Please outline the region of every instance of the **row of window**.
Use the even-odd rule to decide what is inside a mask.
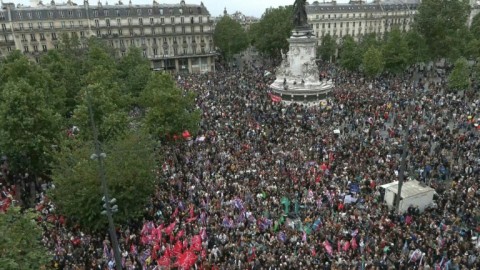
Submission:
[[[105,21],[106,26],[114,26],[113,21],[108,18]],[[155,25],[153,24],[158,23],[158,19],[156,22],[154,18],[149,18],[149,21],[150,25]],[[122,21],[119,17],[118,19],[117,17],[115,26],[120,26],[122,25]],[[144,18],[138,18],[138,25],[144,25]],[[132,18],[128,18],[127,22],[129,26],[134,24]],[[98,18],[94,20],[96,26],[99,27],[99,26],[101,22]],[[171,17],[169,21],[173,24],[175,24],[175,17]],[[185,18],[181,16],[180,21],[183,25],[185,22]],[[190,17],[190,23],[193,24],[195,23],[194,17]],[[198,19],[198,23],[203,23],[203,17],[199,17]],[[165,23],[165,18],[160,18],[160,23],[163,24]]]
[[[358,29],[358,31],[356,32],[354,28],[353,30],[349,30],[345,31],[345,35],[349,35],[355,37],[357,33],[357,35],[357,36],[361,36],[362,34],[362,29]],[[381,33],[383,32],[381,28],[380,27],[376,28],[372,27],[373,28],[365,29],[365,33],[378,33],[376,32]],[[335,31],[328,30],[330,31],[323,31],[321,32],[321,36],[322,38],[328,33],[333,36],[335,36],[337,35],[337,31],[333,30]],[[341,39],[344,35],[344,34],[343,30],[339,30],[338,33],[340,35],[338,35]],[[316,35],[317,39],[319,36],[319,32],[317,32]],[[402,29],[405,31],[406,29],[404,25]]]
[[[32,23],[27,23],[28,29],[33,30],[35,26],[39,29],[43,29],[47,25],[43,22],[37,22],[36,24]],[[75,27],[75,21],[68,21],[68,25],[66,21],[61,21],[62,28],[70,27],[71,28]],[[105,19],[106,26],[114,26],[110,19]],[[21,31],[25,29],[24,23],[18,23],[18,27]],[[138,25],[144,25],[144,21],[143,18],[138,18]],[[116,19],[116,26],[121,26],[122,24],[121,19]],[[49,22],[47,26],[51,29],[55,28],[54,27],[54,22]],[[150,17],[149,21],[151,26],[155,24],[155,19]],[[3,32],[7,30],[7,25],[4,23],[1,24]],[[100,20],[95,19],[95,26],[98,27],[100,26]],[[84,21],[79,20],[77,26],[83,27]],[[133,25],[131,18],[128,18],[128,24],[129,26]],[[197,22],[202,23],[203,21],[203,17],[199,17]],[[164,24],[165,22],[164,18],[160,18],[160,24]],[[171,17],[171,23],[175,24],[175,17]],[[191,24],[195,24],[193,16],[190,19]],[[181,23],[183,24],[186,18],[181,17]]]
[[[29,53],[30,51],[30,46],[26,45],[24,46],[23,47],[23,52],[25,53]],[[40,52],[39,50],[39,46],[37,45],[33,45],[32,48],[32,52]],[[43,52],[47,52],[47,45],[41,45],[41,48]],[[58,49],[58,45],[56,43],[54,46],[55,49]],[[10,48],[11,51],[11,48],[9,47],[6,49]]]
[[[83,10],[79,9],[76,10],[55,10],[41,11],[41,10],[33,12],[34,11],[17,11],[17,16],[16,16],[19,20],[28,19],[44,19],[45,13],[47,18],[54,18],[56,14],[59,18],[85,18]],[[96,10],[96,8],[93,12],[93,17],[99,17],[99,14],[106,17],[111,16],[129,16],[134,15],[134,11],[130,9],[102,10]],[[153,15],[153,9],[146,9],[146,13],[144,9],[137,9],[135,13],[139,16],[148,15]],[[165,14],[174,15],[174,8],[169,8]],[[160,8],[157,14],[164,15],[164,9]],[[197,7],[197,13],[199,14],[203,13],[201,7]],[[5,18],[4,12],[0,12],[0,20]],[[184,14],[183,8],[179,8],[178,11],[179,14]],[[190,8],[188,10],[188,14],[193,14],[194,9]]]
[[[386,22],[384,23],[389,25],[393,23],[394,24],[405,24],[409,22],[409,20],[404,18],[402,19],[395,19],[393,20],[389,19],[385,21]],[[335,22],[336,23],[322,23],[322,29],[325,29],[326,25],[330,30],[332,24],[335,29],[337,27],[337,23]],[[375,21],[370,21],[370,26],[374,25],[381,24],[381,22]],[[345,23],[347,28],[350,26],[350,22],[347,22]],[[356,27],[356,22],[352,22],[352,27]],[[358,22],[358,27],[362,27],[362,22]],[[340,22],[339,25],[341,29],[343,26],[343,22]],[[318,22],[316,25],[317,30],[318,29],[319,29],[320,24]],[[366,22],[366,25],[368,25],[368,22]]]
[[[343,18],[343,15],[345,14],[338,14],[338,17],[337,14],[322,14],[321,18],[324,19],[326,18],[331,19]],[[399,14],[395,13],[396,14],[389,14],[387,11],[386,16],[395,16],[400,15],[404,16],[409,15],[413,15],[408,13],[410,13],[405,12],[403,14]],[[373,17],[373,13],[369,13],[371,14],[365,14],[365,15],[364,18]],[[320,15],[316,13],[315,18],[316,20],[320,19]],[[362,18],[362,14],[364,14],[365,13],[358,13],[357,19],[358,18]],[[356,14],[354,13],[351,18],[356,18]],[[346,14],[346,18],[350,18],[350,14]]]
[[[141,28],[136,30],[132,29],[128,29],[128,34],[124,33],[123,29],[112,30],[110,29],[107,30],[107,35],[116,35],[121,36],[128,35],[130,36],[139,35],[143,36],[146,33],[144,28]],[[202,28],[201,26],[199,31],[194,31],[196,30],[192,27],[189,31],[183,27],[182,26],[181,32],[177,32],[182,34],[199,33],[204,33],[204,31],[203,26]],[[170,28],[162,27],[161,34],[164,34],[177,33],[176,28],[174,27]],[[150,31],[146,34],[155,35],[159,34],[161,33],[157,33],[155,28],[151,28],[153,29],[149,29]],[[103,31],[99,30],[95,30],[98,36]]]

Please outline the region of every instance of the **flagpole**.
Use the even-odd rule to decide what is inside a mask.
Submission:
[[[87,90],[87,94],[89,114],[91,124],[93,133],[93,137],[95,146],[95,154],[92,155],[92,158],[97,160],[99,164],[99,174],[101,181],[101,187],[104,194],[105,209],[108,221],[110,238],[111,238],[114,251],[115,265],[116,270],[122,270],[122,260],[121,260],[119,244],[115,230],[114,223],[112,215],[111,201],[109,196],[104,163],[104,158],[107,156],[101,150],[100,143],[98,139],[98,132],[94,120],[90,94],[89,90]]]

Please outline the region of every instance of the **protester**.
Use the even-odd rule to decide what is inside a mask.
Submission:
[[[480,244],[478,176],[480,171],[480,142],[477,122],[480,102],[446,93],[445,80],[415,70],[400,76],[386,76],[370,81],[360,75],[338,70],[332,65],[320,66],[322,77],[333,79],[335,86],[328,101],[322,105],[311,106],[273,102],[268,94],[272,77],[264,76],[274,68],[253,62],[245,64],[243,70],[227,70],[219,67],[215,73],[204,74],[176,75],[178,86],[197,94],[197,105],[203,112],[199,134],[192,134],[190,139],[166,146],[160,177],[166,181],[156,189],[143,223],[117,228],[121,245],[122,261],[124,269],[167,269],[171,267],[203,269],[480,269],[478,255]],[[79,227],[67,228],[63,217],[56,215],[54,205],[42,194],[37,205],[45,231],[43,241],[54,253],[52,264],[59,269],[114,269],[113,251],[108,236],[84,234]],[[380,185],[398,180],[404,133],[408,131],[407,180],[415,179],[436,188],[436,203],[422,213],[412,205],[406,213],[398,214],[383,204]]]

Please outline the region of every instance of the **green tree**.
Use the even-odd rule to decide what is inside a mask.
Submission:
[[[385,68],[386,70],[397,74],[403,72],[408,65],[410,57],[409,53],[408,44],[402,33],[399,28],[395,27],[392,31],[388,33],[386,42],[383,47],[383,54],[385,61]]]
[[[368,33],[363,36],[359,42],[359,46],[358,44],[359,49],[361,52],[365,52],[370,48],[373,46],[374,47],[379,47],[381,46],[381,42],[378,39],[376,33],[372,32],[373,33]]]
[[[358,70],[359,67],[362,61],[362,57],[360,52],[355,41],[354,41],[353,37],[348,35],[344,37],[340,52],[340,65],[344,68],[348,70],[353,71]]]
[[[139,48],[134,47],[130,47],[126,55],[121,58],[118,62],[119,78],[125,94],[130,95],[134,98],[138,98],[140,94],[145,87],[150,77],[151,73],[150,62],[146,58],[142,56],[142,53]]]
[[[230,59],[234,55],[241,52],[247,48],[249,44],[249,42],[247,34],[243,28],[239,23],[228,16],[223,16],[220,21],[216,25],[213,37],[215,45],[219,48],[222,54],[226,59]]]
[[[83,86],[82,78],[84,74],[83,69],[83,64],[81,60],[61,50],[51,50],[41,58],[40,65],[49,72],[53,80],[55,87],[62,89],[65,93],[65,110],[66,116],[71,116],[77,104],[77,98],[80,90]]]
[[[322,39],[321,44],[318,48],[317,55],[324,61],[330,61],[335,54],[336,48],[336,41],[328,32]]]
[[[287,53],[289,46],[287,39],[290,37],[293,26],[292,16],[293,10],[291,5],[286,7],[270,8],[265,11],[259,22],[253,25],[250,29],[250,34],[253,44],[259,52],[267,56],[275,58],[281,57],[281,50]]]
[[[477,38],[472,38],[468,43],[466,46],[465,55],[468,59],[476,59],[480,57],[480,36]]]
[[[472,74],[473,80],[478,90],[480,87],[480,57],[476,59],[476,62],[474,66],[473,65],[473,70]]]
[[[91,106],[96,124],[98,125],[99,135],[99,140],[103,142],[114,139],[119,136],[125,133],[128,127],[128,115],[124,106],[122,105],[123,99],[118,88],[109,88],[99,83],[86,86],[81,91],[79,105],[75,108],[72,120],[72,124],[79,127],[80,131],[79,137],[82,139],[87,141],[92,140],[93,137],[90,126],[91,126],[89,112],[89,106]]]
[[[200,110],[196,109],[195,102],[195,95],[191,92],[182,93],[184,92],[175,86],[175,81],[167,74],[153,73],[145,89],[142,93],[141,100],[142,104],[146,111],[144,122],[146,128],[151,135],[158,138],[163,138],[177,134],[181,134],[184,130],[188,130],[193,134],[198,130],[201,114]]]
[[[72,125],[80,127],[80,138],[90,141],[93,137],[90,130],[89,104],[90,102],[93,109],[94,118],[99,128],[99,140],[103,142],[110,139],[114,139],[118,136],[124,134],[128,126],[128,109],[129,99],[121,90],[118,78],[120,73],[116,66],[115,60],[113,54],[103,42],[95,40],[89,40],[90,44],[85,63],[87,72],[83,77],[83,86],[78,95],[78,104],[74,110],[73,116],[71,121]]]
[[[363,69],[365,74],[369,77],[374,77],[378,75],[383,71],[384,65],[384,59],[381,50],[373,46],[371,46],[365,53],[363,57]]]
[[[71,140],[62,146],[62,151],[58,153],[52,177],[55,188],[49,192],[57,208],[58,213],[64,214],[73,224],[77,224],[90,231],[99,231],[106,228],[107,220],[105,216],[101,215],[103,195],[97,161],[90,158],[94,150],[93,143],[76,140]],[[110,141],[103,145],[103,150],[106,155],[105,161],[106,179],[110,197],[117,199],[118,212],[114,214],[114,221],[118,224],[125,224],[140,217],[154,191],[155,181],[155,162],[152,142],[143,135],[130,133],[113,141]]]
[[[415,27],[425,39],[431,55],[434,59],[445,58],[454,59],[458,53],[454,51],[458,48],[458,44],[462,42],[463,37],[462,34],[463,30],[466,26],[467,20],[470,13],[469,0],[422,0],[415,18]]]
[[[2,102],[0,104],[0,148],[9,159],[12,170],[18,172],[28,172],[33,177],[47,174],[49,170],[55,145],[58,145],[62,138],[61,125],[61,118],[54,108],[48,104],[48,100],[49,96],[45,94],[45,90],[40,88],[36,88],[28,83],[24,78],[18,81],[10,81],[5,85],[0,93],[0,98]]]
[[[58,112],[63,113],[65,110],[65,92],[63,88],[57,86],[47,70],[29,60],[26,56],[22,55],[19,51],[16,51],[7,56],[7,57],[0,67],[0,90],[9,82],[18,82],[22,80],[39,91],[41,91],[45,98],[46,103]]]
[[[473,17],[472,22],[470,26],[470,31],[474,37],[479,38],[480,36],[480,13],[479,13]]]
[[[427,61],[430,59],[429,54],[428,47],[426,43],[425,38],[421,35],[414,29],[412,29],[405,34],[405,40],[407,44],[409,53],[409,58],[408,63],[411,64],[422,63]]]
[[[468,63],[466,59],[464,58],[459,58],[455,63],[454,69],[452,71],[448,78],[448,86],[451,92],[452,91],[464,91],[469,90],[470,84],[470,76],[469,78],[470,73]]]
[[[26,211],[22,212],[19,207],[11,206],[6,213],[0,215],[0,268],[6,270],[15,270],[19,269],[32,270],[36,270],[40,269],[47,264],[49,260],[48,251],[43,245],[41,241],[42,235],[42,229],[35,223],[36,214],[30,211]]]

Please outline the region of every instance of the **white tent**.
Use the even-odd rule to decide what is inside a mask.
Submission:
[[[423,212],[423,210],[433,203],[433,196],[436,191],[432,188],[427,186],[417,181],[409,181],[403,183],[402,187],[400,204],[399,211],[403,213],[407,211],[408,207],[413,206],[417,206],[419,210]],[[385,193],[384,200],[390,208],[395,207],[395,202],[398,192],[398,181],[383,185],[380,187],[385,189]]]

